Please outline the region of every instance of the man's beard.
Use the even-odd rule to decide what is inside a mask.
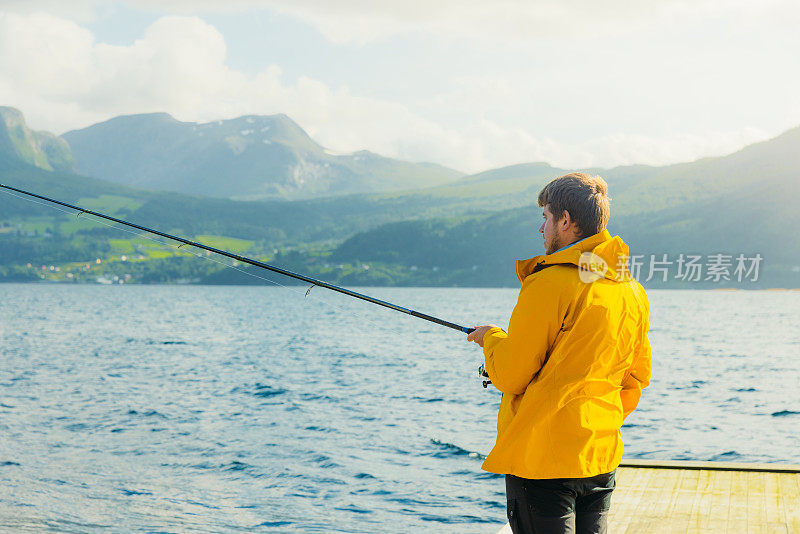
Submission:
[[[546,250],[546,254],[551,254],[562,247],[558,234],[554,234],[549,246]]]

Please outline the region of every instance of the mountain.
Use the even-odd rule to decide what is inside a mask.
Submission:
[[[763,259],[760,285],[748,287],[800,287],[800,241],[791,237],[792,230],[800,225],[800,161],[795,156],[800,150],[800,128],[794,128],[773,139],[752,145],[727,156],[662,167],[632,166],[599,171],[607,179],[612,200],[612,212],[609,230],[629,243],[632,255],[641,255],[645,266],[645,277],[650,256],[675,262],[681,254],[706,256],[720,254],[736,258],[740,253],[749,259],[759,254]],[[414,285],[420,277],[433,277],[438,285],[516,285],[512,262],[517,258],[542,254],[542,240],[539,232],[540,208],[532,202],[528,206],[473,215],[465,218],[435,218],[384,224],[355,235],[338,246],[331,256],[332,261],[382,262],[403,265],[404,283]],[[542,168],[537,164],[532,167],[519,166],[499,171],[462,179],[461,184],[483,183],[532,201],[542,184],[525,176]],[[737,286],[731,281],[703,281],[696,284],[683,282],[682,287],[714,287]],[[656,277],[649,285],[664,285]],[[677,274],[677,267],[673,262],[671,274]],[[669,280],[666,285],[675,286],[675,280]],[[558,176],[560,169],[548,177]]]
[[[536,203],[539,190],[548,180],[569,172],[584,172],[601,175],[609,184],[609,194],[612,199],[612,212],[617,216],[647,214],[700,202],[726,198],[735,191],[758,187],[768,181],[781,181],[782,187],[790,186],[800,180],[800,166],[796,155],[800,150],[800,126],[768,140],[750,145],[729,155],[699,159],[695,161],[661,166],[636,165],[615,167],[610,169],[592,168],[563,169],[552,167],[545,163],[529,163],[500,168],[464,177],[455,182],[423,192],[408,192],[421,197],[430,195],[443,199],[469,198],[471,205],[493,210],[528,205]]]
[[[616,193],[612,193],[616,202],[624,204],[626,214],[643,213],[668,207],[674,207],[717,199],[724,199],[738,191],[763,187],[768,181],[779,182],[790,187],[800,181],[800,170],[797,154],[800,149],[800,126],[769,140],[750,145],[732,154],[720,157],[704,158],[696,161],[659,167],[637,166],[632,168],[624,167],[609,170],[606,174],[612,181],[619,182]],[[769,193],[779,199],[779,191]]]
[[[244,201],[135,188],[103,180],[35,166],[36,158],[23,159],[8,133],[0,141],[0,181],[186,237],[211,240],[221,248],[240,247],[250,255],[336,283],[398,285],[515,286],[513,259],[541,254],[540,209],[535,203],[541,187],[553,178],[571,171],[540,163],[520,164],[462,177],[443,185],[412,190],[292,200],[277,199]],[[800,127],[765,142],[754,144],[727,156],[661,167],[639,166],[582,170],[603,176],[608,181],[613,204],[609,230],[624,237],[633,254],[676,257],[681,254],[761,255],[764,260],[760,287],[800,287],[800,242],[787,234],[800,223],[800,166],[794,154],[800,151]],[[61,266],[96,258],[109,259],[89,272],[107,269],[133,275],[134,281],[204,280],[210,283],[251,283],[253,279],[214,264],[175,254],[166,247],[156,250],[141,239],[52,208],[0,194],[0,281],[33,275],[27,264]],[[147,261],[120,264],[118,257],[138,249]],[[724,287],[726,283],[682,284],[671,280],[666,287]],[[183,124],[165,115],[158,119],[180,130]],[[294,144],[314,148],[312,139],[297,137]],[[150,145],[168,144],[170,136]],[[661,285],[656,279],[645,285]]]
[[[499,168],[492,169],[464,177],[454,184],[460,186],[479,183],[497,183],[507,181],[514,181],[529,178],[533,176],[551,175],[555,168],[544,162],[534,162],[530,163],[517,164]]]
[[[22,113],[15,108],[0,106],[0,159],[10,164],[15,161],[26,163],[45,170],[74,171],[74,162],[70,148],[64,140],[50,133],[30,130],[27,126]]]
[[[72,149],[80,173],[135,187],[173,191],[196,195],[247,200],[274,198],[295,199],[358,193],[381,192],[437,186],[459,179],[463,173],[432,163],[414,163],[388,158],[366,151],[345,155],[331,154],[309,137],[307,133],[286,115],[259,116],[253,115],[207,123],[180,122],[164,112],[117,117],[84,129],[71,131],[63,136]]]

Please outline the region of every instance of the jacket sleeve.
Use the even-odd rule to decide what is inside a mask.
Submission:
[[[543,276],[532,276],[525,281],[510,319],[508,333],[498,328],[490,329],[484,336],[485,368],[493,385],[503,393],[518,395],[522,394],[544,364],[548,352],[560,330],[566,313],[567,302],[563,284],[557,284]]]
[[[647,387],[650,383],[652,368],[652,355],[651,346],[647,334],[649,330],[649,323],[646,318],[639,347],[630,367],[622,382],[621,398],[624,418],[626,418],[637,406],[641,396],[642,390]]]

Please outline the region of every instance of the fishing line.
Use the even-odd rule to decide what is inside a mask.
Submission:
[[[237,271],[249,276],[259,279],[307,298],[311,296],[314,301],[322,303],[343,313],[351,314],[379,329],[386,326],[354,310],[348,309],[324,299],[318,294],[310,295],[310,291],[314,286],[310,286],[304,293],[293,286],[289,286],[240,268],[209,256],[186,249],[186,253]],[[178,245],[161,240],[146,234],[133,231],[122,226],[118,226],[93,217],[91,221],[112,229],[124,232],[178,250],[185,246],[185,242]],[[17,198],[57,210],[68,215],[72,215],[72,213],[57,206],[53,205],[5,191],[8,194]],[[79,212],[77,216],[85,215],[85,212]]]
[[[303,294],[287,286],[279,283],[256,274],[239,268],[222,261],[186,249],[185,253],[213,262],[238,271],[242,273],[268,282],[299,294]],[[100,219],[93,219],[92,222],[142,238],[178,250],[185,246],[185,242],[178,245],[160,240],[146,234],[133,231],[126,228],[107,223]],[[44,206],[50,207],[66,214],[71,215],[67,210],[62,209],[57,206],[52,206],[48,204],[7,192],[9,195]],[[79,212],[78,217],[86,212]]]
[[[238,268],[222,261],[193,252],[189,250],[188,253],[238,271],[253,277],[261,279],[298,294],[299,292],[290,287]],[[125,232],[163,245],[175,248],[175,244],[162,241],[148,235],[132,231],[124,227],[118,226],[106,222],[95,217],[92,221],[112,229]],[[47,204],[34,199],[18,195],[4,189],[5,193],[20,199],[60,211],[68,216],[73,214],[57,205]],[[249,355],[250,351],[239,351],[236,356],[243,357],[245,362],[251,366],[254,370],[261,372],[269,372],[269,369],[264,365],[258,363]],[[334,304],[318,299],[320,302],[344,311],[344,310]],[[371,319],[362,317],[364,319],[376,325]],[[82,211],[77,214],[78,217],[86,213]],[[185,244],[181,244],[176,248],[181,248]]]
[[[313,285],[304,293],[296,289],[292,286],[285,285],[240,268],[209,256],[187,249],[185,253],[198,257],[237,271],[249,276],[259,279],[307,298],[309,295]],[[128,233],[135,236],[169,247],[176,249],[180,249],[187,245],[184,243],[178,245],[157,239],[149,235],[130,230],[122,226],[118,226],[104,221],[98,218],[91,219],[91,221],[112,229]],[[344,313],[354,314],[376,327],[381,328],[385,326],[362,314],[353,310],[349,310],[339,305],[323,299],[317,295],[312,295],[311,298]],[[57,210],[68,215],[72,215],[72,213],[56,205],[49,204],[30,198],[18,195],[5,189],[4,193],[19,199]],[[78,217],[87,213],[82,211],[77,214]]]
[[[127,232],[173,248],[180,248],[184,245],[189,245],[230,258],[236,261],[263,268],[286,276],[304,281],[311,284],[305,294],[306,298],[313,286],[318,286],[375,304],[466,333],[470,333],[474,330],[445,320],[343,288],[335,285],[255,260],[169,234],[155,230],[100,213],[9,186],[0,184],[0,188],[6,189],[8,194],[43,205],[49,205],[10,193],[8,190],[21,193],[27,196],[40,199],[78,211],[78,215],[87,214],[135,228],[152,234],[159,235],[180,243],[180,246],[160,241],[154,238],[96,220],[102,225]],[[210,260],[222,265],[296,292],[292,288],[246,271],[207,256],[189,251],[190,254]],[[326,303],[342,311],[346,311],[331,303]],[[71,214],[65,210],[51,206],[65,213]]]
[[[237,256],[180,238],[166,234],[171,239],[179,241],[179,245],[173,243],[162,241],[152,236],[152,231],[148,228],[138,226],[88,210],[57,201],[4,185],[0,183],[0,188],[8,195],[40,205],[55,209],[69,216],[73,213],[62,208],[58,205],[64,205],[77,212],[77,218],[87,214],[96,216],[92,221],[105,227],[120,231],[178,250],[188,244],[209,252],[214,251],[228,257]],[[311,290],[318,285],[352,296],[357,296],[362,299],[421,318],[468,333],[475,329],[461,326],[430,316],[416,312],[345,290],[329,284],[312,279],[312,285],[303,293],[290,286],[285,285],[217,259],[191,250],[186,250],[188,254],[207,260],[298,294],[303,294],[306,301]],[[386,326],[354,310],[350,310],[314,295],[312,298],[343,313],[352,314],[380,329]],[[265,372],[266,368],[257,363],[248,355],[247,351],[243,351],[244,359],[254,370]],[[141,233],[103,221],[103,217],[142,230],[148,233]],[[478,374],[483,378],[489,378],[481,365]],[[486,388],[490,381],[484,379],[482,387]],[[15,195],[12,191],[22,192],[25,196]],[[35,199],[40,198],[47,201],[46,203]],[[256,266],[261,266],[259,262],[255,262]],[[164,234],[159,232],[155,235]]]

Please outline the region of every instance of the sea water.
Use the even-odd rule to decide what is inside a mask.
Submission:
[[[504,479],[479,469],[493,443],[499,393],[482,388],[476,372],[482,353],[459,332],[316,288],[246,287],[37,285],[0,284],[0,528],[4,531],[287,532],[493,532],[505,521]],[[800,292],[650,290],[654,380],[622,430],[627,458],[800,463],[797,428],[800,423]],[[465,325],[495,323],[505,327],[518,292],[508,289],[365,288],[372,295]]]

